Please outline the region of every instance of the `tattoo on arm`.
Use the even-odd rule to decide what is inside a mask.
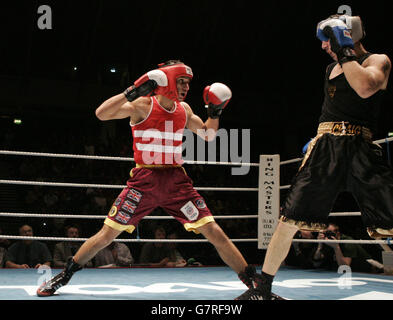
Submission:
[[[389,60],[385,60],[383,64],[382,69],[385,74],[388,73],[391,67],[390,62]]]

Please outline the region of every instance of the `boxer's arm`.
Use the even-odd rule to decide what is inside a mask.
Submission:
[[[367,59],[367,63],[364,67],[355,61],[343,63],[342,68],[346,78],[351,87],[352,87],[361,98],[367,98],[376,93],[378,90],[386,88],[386,84],[391,68],[391,63],[389,59],[386,55],[372,55]]]
[[[110,120],[118,119],[122,119],[133,116],[137,112],[139,107],[143,104],[150,103],[150,98],[146,97],[141,97],[137,99],[132,102],[129,102],[123,93],[121,93],[110,98],[103,102],[96,110],[96,114],[97,118],[103,121]]]
[[[6,261],[6,265],[5,263],[6,268],[12,268],[16,269],[23,268],[28,268],[30,267],[26,264],[17,264],[11,261]]]
[[[219,120],[217,117],[216,119],[208,118],[204,123],[201,118],[195,114],[193,112],[190,106],[186,102],[182,102],[187,114],[187,119],[186,128],[187,128],[199,136],[203,139],[207,141],[212,141],[215,137],[217,131],[219,127]]]

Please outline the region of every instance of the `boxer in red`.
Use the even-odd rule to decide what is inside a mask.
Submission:
[[[234,270],[248,287],[252,286],[256,274],[253,266],[248,266],[242,255],[215,221],[204,200],[194,188],[182,165],[182,146],[183,130],[187,128],[207,141],[214,139],[219,126],[219,117],[231,98],[232,94],[230,89],[222,83],[215,83],[205,88],[203,97],[207,107],[208,119],[204,122],[196,115],[184,100],[189,90],[193,74],[191,68],[177,60],[171,60],[142,76],[125,92],[112,97],[101,104],[96,111],[97,118],[104,121],[108,120],[129,118],[133,136],[133,147],[136,166],[131,171],[127,186],[120,194],[113,204],[101,230],[85,242],[74,256],[70,259],[62,272],[38,288],[37,296],[49,296],[54,294],[57,289],[68,283],[74,272],[78,271],[102,249],[108,245],[124,230],[131,234],[141,219],[159,206],[180,222],[186,230],[202,234],[214,245],[223,261]]]

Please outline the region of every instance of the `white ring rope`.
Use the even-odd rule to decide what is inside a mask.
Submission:
[[[381,144],[386,143],[392,141],[393,141],[393,137],[390,137],[386,138],[378,140],[373,141],[374,143]]]
[[[6,155],[27,156],[45,157],[64,158],[82,159],[91,160],[107,160],[122,161],[126,161],[130,162],[134,161],[134,158],[124,157],[99,156],[91,155],[68,154],[50,153],[30,152],[20,151],[4,150],[0,150],[0,154]]]
[[[0,234],[0,239],[25,240],[30,240],[53,241],[75,241],[84,242],[90,238],[78,238],[56,237],[45,237],[33,236],[29,237],[25,236],[1,235]],[[210,242],[206,239],[121,239],[117,238],[112,241],[119,242],[179,242],[185,243],[198,242],[206,242],[206,243]],[[250,238],[246,239],[231,239],[232,242],[256,242],[259,240],[255,238]]]
[[[32,181],[12,180],[0,180],[0,184],[26,185],[46,186],[53,187],[68,187],[87,188],[91,188],[124,189],[127,185],[117,185],[95,184],[69,183],[51,182]],[[227,187],[195,187],[196,190],[201,191],[258,191],[258,188],[249,188]]]
[[[293,239],[292,242],[299,242],[322,243],[336,243],[359,244],[390,244],[390,238],[386,240],[333,240],[311,239]],[[23,240],[60,241],[73,241],[84,242],[90,238],[77,238],[57,237],[23,236],[4,235],[0,235],[0,239]],[[181,243],[204,242],[210,242],[206,239],[120,239],[118,238],[113,241],[118,242],[174,242]],[[233,242],[258,242],[258,239],[254,238],[250,238],[246,239],[229,239]]]
[[[90,155],[68,154],[48,153],[32,152],[18,151],[4,150],[0,150],[0,154],[6,155],[29,156],[43,157],[66,158],[82,159],[91,160],[103,160],[124,161],[133,162],[134,158],[123,157],[101,156]],[[213,165],[244,166],[259,166],[259,163],[254,163],[232,162],[227,162],[205,161],[201,161],[185,160],[184,163],[189,164],[196,164]]]
[[[339,240],[333,240],[313,239],[293,239],[293,242],[299,242],[318,243],[338,243],[357,244],[391,244],[390,239],[390,238],[386,240]]]
[[[0,217],[20,217],[43,218],[66,218],[89,219],[102,219],[108,217],[105,215],[86,215],[78,214],[80,215],[66,214],[60,214],[26,213],[0,212]],[[214,218],[217,219],[247,219],[258,218],[258,215],[215,215]],[[361,212],[334,212],[329,214],[329,216],[361,216]],[[175,218],[171,216],[146,216],[142,219],[149,219],[153,220],[154,219],[160,220],[171,219]]]
[[[285,165],[287,164],[299,162],[303,160],[303,158],[296,158],[292,159],[283,161],[280,161],[280,167],[281,165]]]
[[[7,155],[30,156],[44,157],[67,158],[81,159],[92,160],[102,160],[125,161],[134,161],[134,158],[128,157],[120,157],[104,156],[88,155],[70,154],[48,153],[32,152],[22,151],[0,150],[0,154]],[[185,164],[197,164],[220,165],[227,165],[238,166],[236,165],[245,166],[259,166],[259,163],[253,163],[231,162],[226,162],[204,161],[199,161],[185,160]],[[304,158],[296,158],[294,159],[286,160],[280,162],[280,165],[284,165],[301,161]],[[375,143],[381,144],[393,141],[393,137],[389,137],[387,138],[381,139],[373,141]]]
[[[330,213],[329,217],[330,216],[361,216],[361,212],[333,212],[335,213]]]
[[[20,217],[43,218],[64,218],[95,219],[103,219],[107,217],[107,215],[83,215],[61,214],[49,214],[27,213],[20,213],[0,212],[0,217]],[[213,217],[216,219],[245,219],[258,218],[258,215],[218,215]],[[142,219],[156,219],[160,220],[171,219],[176,219],[171,216],[146,216]]]
[[[7,155],[32,156],[45,157],[68,158],[94,160],[135,161],[133,158],[121,157],[97,156],[87,155],[65,154],[46,153],[0,150],[0,154]],[[101,188],[124,189],[126,185],[114,185],[92,184],[45,182],[12,180],[0,180],[0,184],[34,185],[45,186]],[[386,244],[390,245],[391,237],[386,240],[333,240],[311,239],[293,239],[292,242],[329,243],[375,244],[381,245]],[[107,216],[46,214],[10,213],[0,212],[0,216],[27,217],[73,218],[102,219]],[[72,238],[50,237],[34,237],[18,236],[0,235],[0,239],[31,240],[54,241],[85,241],[89,238]],[[113,241],[124,242],[183,242],[187,243],[198,242],[210,242],[206,239],[116,239]],[[213,162],[215,161],[187,161],[186,159],[185,164],[194,164],[229,165],[234,166],[238,165],[245,166],[259,166],[259,163]],[[195,187],[196,190],[207,191],[259,191],[259,188],[231,188],[209,187]],[[233,219],[238,218],[242,219],[249,218],[258,218],[258,215],[229,215],[227,216],[214,216],[218,219]],[[360,216],[361,212],[338,212],[336,213],[330,213],[330,216]],[[296,158],[280,162],[280,166],[283,165],[302,161],[304,158]],[[143,219],[174,219],[173,217],[163,216],[148,216]],[[258,242],[258,239],[230,239],[234,242]],[[393,140],[393,137],[372,141],[375,143],[386,143]],[[290,185],[280,186],[280,190],[289,189]]]

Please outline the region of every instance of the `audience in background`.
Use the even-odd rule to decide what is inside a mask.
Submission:
[[[316,243],[299,242],[293,241],[291,247],[287,256],[285,260],[285,264],[289,266],[297,267],[305,269],[316,268],[320,266],[313,259],[313,255],[316,248],[318,244]],[[315,233],[309,231],[305,231],[301,230],[296,233],[293,240],[300,239],[316,239]]]
[[[7,251],[8,246],[9,248],[10,243],[8,239],[1,238],[0,241],[0,268],[3,268],[5,264],[5,260]],[[3,235],[2,229],[0,227],[0,235]]]
[[[172,254],[172,250],[163,242],[147,242],[143,245],[139,259],[139,264],[142,264],[150,266],[161,267],[171,267],[175,266],[175,262],[170,262],[171,258],[174,259]],[[161,226],[157,226],[154,231],[154,238],[159,240],[166,239],[166,230]]]
[[[64,268],[67,262],[67,260],[75,254],[81,245],[81,242],[73,241],[64,241],[56,244],[54,249],[53,256],[53,267],[58,268]],[[66,227],[66,237],[71,238],[69,239],[76,238],[80,238],[80,229],[78,225],[70,225]],[[92,267],[93,265],[90,260],[86,265],[86,267]]]
[[[170,251],[170,262],[173,262],[175,267],[181,267],[193,265],[193,266],[202,265],[198,262],[193,258],[187,257],[187,261],[183,256],[182,254],[179,250],[178,247],[177,242],[169,242],[165,245],[167,245]],[[169,239],[174,240],[178,239],[178,234],[174,231],[167,235],[168,240]]]
[[[383,272],[383,265],[373,259],[371,255],[360,244],[346,243],[319,243],[313,255],[313,260],[321,263],[319,267],[333,270],[337,270],[338,267],[344,265],[350,267],[353,272],[370,272],[374,273]],[[338,224],[330,223],[325,231],[318,234],[318,239],[327,240],[329,239],[334,240],[353,240],[353,238],[341,233]]]
[[[50,266],[52,259],[50,252],[46,244],[42,242],[35,240],[22,240],[16,242],[9,247],[6,256],[5,262],[7,268],[38,268],[42,265]],[[24,225],[19,228],[19,235],[22,236],[29,237],[33,236],[33,230],[31,226],[27,225]]]
[[[112,243],[97,253],[94,259],[95,263],[94,264],[95,267],[103,268],[126,267],[130,267],[134,262],[134,258],[133,258],[129,249],[127,245],[121,242],[113,241]]]
[[[0,129],[0,148],[7,150],[20,150],[57,153],[106,155],[132,157],[131,132],[122,131],[121,126],[108,128],[90,126],[88,131],[84,126],[72,127],[67,126],[41,129],[38,123],[12,129],[4,127]],[[0,168],[2,179],[115,184],[124,184],[132,164],[128,162],[120,162],[115,166],[110,162],[89,160],[31,157],[2,157]],[[1,208],[13,212],[66,213],[101,215],[105,216],[109,208],[108,204],[112,203],[117,195],[117,190],[94,188],[67,188],[59,189],[37,186],[20,186],[15,190],[14,199],[7,201],[0,199]],[[369,263],[381,252],[371,254],[361,249],[341,244],[332,246],[294,242],[287,259],[286,264],[305,268],[328,267],[334,269],[340,263],[349,263],[353,270],[369,270],[379,272],[379,268]],[[207,265],[222,263],[213,250],[201,243],[197,250],[188,244],[182,247],[181,257],[175,258],[171,255],[177,244],[163,243],[144,243],[138,263],[160,266],[170,266],[181,265],[193,257]],[[245,176],[237,176],[235,180],[226,178],[231,174],[227,167],[222,167],[184,164],[187,172],[197,186],[256,186],[258,182],[258,175],[252,172]],[[254,194],[244,193],[240,196],[224,193],[206,191],[209,207],[214,215],[237,214],[257,214],[258,208]],[[47,257],[39,262],[18,263],[19,259],[15,254],[15,247],[21,247],[20,252],[26,252],[27,248],[35,254],[36,250],[32,248],[37,246],[45,251],[38,241],[16,242],[10,247],[10,242],[4,243],[0,238],[0,268],[2,251],[4,258],[8,257],[7,267],[24,266],[35,267],[41,263],[50,264],[51,259]],[[231,238],[242,238],[257,237],[257,225],[253,219],[234,220],[224,219],[218,222]],[[67,257],[73,254],[73,247],[81,244],[73,241],[56,244],[47,240],[47,246],[53,247],[53,266],[62,268]],[[46,236],[62,236],[63,221],[55,218],[53,223],[48,224]],[[260,258],[253,260],[256,243],[242,244],[242,250],[250,263],[260,263]],[[101,221],[90,220],[81,220],[82,228],[88,236],[94,234]],[[0,223],[6,226],[11,226],[14,221],[22,222],[20,218],[1,218]],[[299,232],[299,238],[303,239],[316,238],[313,233]],[[120,265],[115,261],[103,260],[101,265]],[[108,247],[104,256],[115,258],[112,250]],[[107,135],[116,135],[117,139],[112,143],[108,143]],[[11,227],[2,227],[7,234],[11,234]],[[348,239],[338,231],[337,235],[342,239]],[[25,138],[29,135],[34,135],[35,139],[29,140]],[[287,169],[282,175],[292,176]],[[5,251],[12,248],[11,253],[6,256]],[[293,164],[293,170],[297,171],[297,164]],[[195,234],[187,236],[195,240]],[[158,235],[161,240],[166,236]],[[348,259],[341,259],[340,250],[343,257]],[[324,259],[319,258],[322,252]],[[33,243],[33,247],[29,246],[29,242]],[[247,250],[253,254],[248,255]]]

